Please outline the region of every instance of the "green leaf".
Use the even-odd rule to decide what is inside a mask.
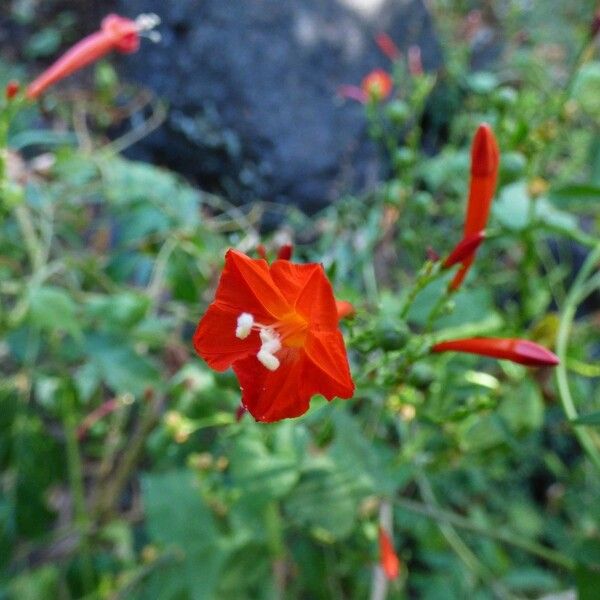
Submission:
[[[193,600],[210,600],[214,598],[224,564],[231,549],[226,540],[218,531],[214,517],[202,498],[192,473],[177,470],[159,474],[147,474],[142,477],[142,491],[145,510],[147,532],[151,540],[173,555],[174,559],[171,563],[155,572],[144,585],[140,598],[162,598],[166,600],[181,598],[189,598]]]
[[[134,395],[140,395],[148,388],[160,385],[160,375],[154,363],[147,358],[140,356],[128,345],[126,340],[98,334],[91,334],[86,341],[86,349],[92,363],[96,368],[101,379],[117,393],[130,393]]]
[[[586,113],[600,123],[600,61],[591,61],[581,67],[578,72],[573,85],[572,92],[572,97],[578,102],[582,109]]]
[[[600,590],[600,570],[592,569],[584,565],[579,565],[575,571],[575,576],[577,591],[577,596],[578,600],[598,600],[598,590]]]
[[[354,469],[338,465],[325,455],[312,460],[310,466],[304,470],[300,482],[289,499],[284,502],[285,511],[290,520],[312,529],[313,533],[327,539],[334,538],[344,538],[350,534],[354,525],[359,503],[365,494],[364,486],[356,479]]]
[[[244,497],[249,496],[253,502],[265,503],[271,500],[283,497],[288,494],[299,479],[299,464],[295,457],[270,453],[257,435],[249,436],[246,429],[245,435],[238,438],[231,456],[231,472]],[[242,502],[246,501],[242,498]]]
[[[567,185],[552,189],[548,195],[548,199],[554,204],[558,205],[562,208],[570,208],[587,204],[600,202],[600,185],[590,184],[575,184]]]
[[[505,186],[501,191],[500,195],[494,202],[492,208],[494,217],[506,228],[515,231],[519,231],[525,228],[529,223],[529,211],[531,202],[525,181],[519,181]]]
[[[33,287],[29,294],[29,317],[32,324],[43,330],[50,331],[65,331],[76,337],[81,337],[81,330],[77,318],[77,312],[75,303],[69,294],[61,288],[51,286]]]

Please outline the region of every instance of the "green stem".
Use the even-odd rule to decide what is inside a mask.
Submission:
[[[401,498],[396,500],[396,505],[403,509],[429,518],[437,521],[441,521],[473,533],[513,546],[538,557],[561,568],[572,571],[576,566],[573,560],[554,550],[532,541],[521,537],[513,532],[502,529],[492,529],[478,524],[460,515],[435,507],[427,505],[409,499]]]
[[[578,304],[582,299],[582,291],[587,287],[586,282],[593,270],[600,260],[600,243],[588,256],[577,276],[567,296],[560,319],[556,344],[556,351],[561,363],[556,368],[557,385],[561,403],[565,414],[569,420],[573,421],[579,416],[569,386],[567,370],[567,354],[569,335],[576,312]],[[600,452],[585,425],[573,425],[575,434],[584,450],[595,467],[600,471]]]
[[[87,594],[92,591],[94,583],[94,575],[88,540],[90,524],[85,502],[85,494],[83,480],[83,471],[76,431],[77,425],[77,417],[74,410],[72,392],[68,390],[65,394],[63,412],[63,422],[66,440],[66,455],[70,489],[73,501],[75,517],[75,525],[81,536],[80,546],[82,565],[82,577],[84,590]]]
[[[434,263],[427,261],[419,273],[413,286],[405,300],[399,315],[400,319],[405,320],[408,313],[420,291],[421,291],[430,283],[437,279],[441,273],[440,263]]]
[[[447,520],[437,519],[437,525],[448,544],[469,570],[473,573],[481,580],[487,583],[493,591],[496,596],[503,599],[513,597],[499,582],[495,581],[495,575],[486,565],[482,563],[462,539],[454,527],[452,523]],[[425,503],[428,510],[436,512],[440,511],[437,501],[430,483],[422,470],[416,478],[419,491]]]

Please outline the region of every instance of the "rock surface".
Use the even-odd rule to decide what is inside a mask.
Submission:
[[[424,68],[433,68],[441,63],[441,54],[429,15],[421,0],[245,0],[241,3],[216,0],[165,2],[161,0],[120,0],[119,13],[131,16],[152,11],[161,17],[162,42],[156,46],[146,42],[141,52],[124,60],[127,76],[148,87],[170,104],[166,123],[130,150],[135,157],[166,165],[194,178],[203,188],[223,190],[237,204],[257,198],[277,203],[294,204],[310,213],[336,199],[341,193],[360,190],[378,174],[377,156],[366,137],[363,107],[353,102],[341,100],[335,93],[340,84],[359,84],[363,76],[373,68],[390,66],[373,41],[375,33],[385,30],[404,51],[411,43],[421,46]]]

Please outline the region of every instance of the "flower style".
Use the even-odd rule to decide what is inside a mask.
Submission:
[[[387,579],[391,581],[398,577],[400,568],[400,561],[394,549],[392,541],[389,535],[383,527],[379,526],[379,540],[380,562],[381,567]]]
[[[366,75],[362,81],[361,86],[362,91],[370,98],[379,101],[386,99],[391,94],[393,86],[393,81],[390,75],[382,69],[375,69]]]
[[[343,339],[338,327],[339,316],[330,282],[319,264],[294,264],[285,259],[277,259],[270,265],[263,259],[253,259],[231,248],[226,254],[224,267],[213,302],[199,322],[193,338],[194,349],[214,370],[223,371],[232,366],[242,389],[242,403],[257,421],[272,422],[301,415],[307,411],[311,397],[320,393],[330,401],[333,397],[350,398],[354,390]]]
[[[450,351],[468,353],[503,359],[528,366],[556,366],[560,361],[555,354],[543,347],[528,340],[509,338],[466,338],[446,341],[436,344],[431,348],[432,352],[443,352]]]
[[[28,99],[33,100],[37,99],[47,88],[93,62],[98,60],[113,50],[123,53],[132,53],[138,50],[140,43],[140,33],[151,30],[158,24],[159,20],[156,15],[140,15],[135,21],[115,14],[109,14],[102,21],[100,30],[82,39],[72,47],[32,82],[28,86],[25,94]]]
[[[477,234],[485,229],[489,215],[492,200],[495,192],[497,180],[499,163],[499,151],[495,137],[490,126],[484,123],[479,126],[473,141],[471,153],[471,174],[466,217],[465,221],[463,239],[466,239]],[[455,275],[450,284],[450,289],[457,290],[462,283],[475,257],[475,251],[462,261],[462,265]]]

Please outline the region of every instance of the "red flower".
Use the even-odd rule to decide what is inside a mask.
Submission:
[[[393,580],[398,577],[400,568],[400,561],[394,549],[393,544],[389,535],[380,525],[379,528],[379,539],[380,561],[380,565],[388,580]]]
[[[469,192],[463,239],[475,235],[485,229],[489,215],[491,204],[496,187],[499,163],[499,151],[495,137],[490,126],[484,123],[479,126],[473,141],[471,153],[471,174]],[[456,274],[450,285],[450,289],[455,290],[459,288],[467,273],[475,257],[475,251],[462,261],[462,266]]]
[[[393,81],[390,75],[385,71],[381,69],[375,69],[365,76],[361,84],[362,91],[370,98],[377,100],[384,100],[390,95],[393,87]]]
[[[138,50],[140,41],[140,32],[151,29],[158,23],[158,18],[154,15],[141,15],[136,21],[114,14],[110,14],[103,19],[100,30],[82,39],[72,47],[28,86],[26,92],[26,97],[33,100],[39,97],[47,88],[93,62],[98,60],[113,50],[123,53],[131,53]]]
[[[386,32],[381,32],[376,35],[375,40],[379,48],[385,56],[387,56],[390,60],[395,61],[401,58],[401,53],[399,49],[395,43],[392,39]]]
[[[431,350],[435,352],[453,351],[480,355],[507,360],[528,366],[554,366],[559,363],[559,359],[554,353],[535,343],[527,340],[507,338],[467,338],[446,341],[434,345]]]
[[[200,321],[193,338],[195,350],[214,370],[223,371],[232,366],[242,389],[242,403],[256,420],[270,422],[301,415],[307,411],[311,397],[320,393],[330,401],[333,397],[350,398],[354,390],[343,339],[338,327],[338,314],[332,288],[320,264],[294,264],[287,260],[276,260],[270,267],[264,259],[252,259],[237,250],[228,250],[214,301]]]

